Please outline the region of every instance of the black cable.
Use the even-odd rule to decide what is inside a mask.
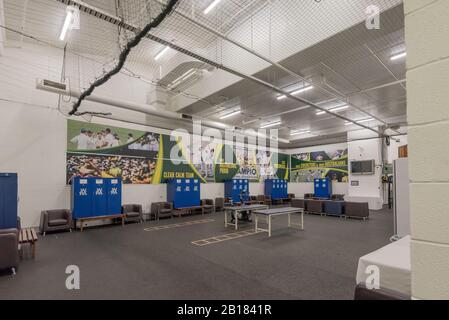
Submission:
[[[99,79],[92,83],[90,87],[82,93],[78,100],[74,105],[72,111],[70,111],[69,115],[75,115],[77,112],[83,100],[90,96],[96,88],[104,84],[112,78],[116,74],[120,72],[124,65],[130,53],[132,48],[136,47],[141,41],[148,33],[152,29],[158,27],[173,10],[179,0],[169,0],[169,2],[162,12],[150,23],[143,28],[143,30],[138,33],[135,38],[130,41],[126,46],[124,50],[120,53],[119,60],[117,66],[112,70]]]

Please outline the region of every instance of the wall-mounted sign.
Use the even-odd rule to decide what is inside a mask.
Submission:
[[[360,185],[359,182],[360,181],[351,181],[351,186],[355,186],[358,187]]]

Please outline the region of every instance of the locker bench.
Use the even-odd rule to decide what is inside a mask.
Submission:
[[[80,224],[80,231],[83,232],[85,222],[95,221],[102,220],[110,220],[121,219],[121,223],[123,228],[125,225],[126,214],[118,214],[116,215],[111,215],[103,216],[91,217],[81,218],[77,219],[77,223],[79,220]]]

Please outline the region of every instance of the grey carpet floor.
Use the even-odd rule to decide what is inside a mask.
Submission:
[[[193,241],[233,232],[230,228],[225,231],[222,213],[140,224],[131,224],[123,228],[116,226],[88,229],[83,233],[77,232],[48,235],[39,239],[36,259],[23,261],[16,276],[0,273],[0,299],[197,299],[201,300],[218,299],[243,299],[247,300],[282,299],[353,299],[358,258],[389,243],[389,238],[393,232],[393,216],[390,210],[373,212],[369,221],[352,220],[305,215],[305,231],[299,232],[286,229],[286,218],[275,219],[273,237],[269,239],[265,233],[201,247],[192,245]],[[66,277],[65,270],[68,265],[78,265],[81,273],[81,289],[77,291],[68,291],[65,286]],[[151,232],[143,231],[149,227],[196,220],[215,218],[214,222]]]

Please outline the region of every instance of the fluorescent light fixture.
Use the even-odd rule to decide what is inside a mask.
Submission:
[[[176,79],[167,86],[170,90],[171,89],[177,86],[183,82],[184,82],[196,74],[196,70],[194,69],[190,69],[182,75]]]
[[[239,110],[228,114],[221,117],[220,118],[221,120],[229,118],[235,116],[239,114],[241,114],[241,110]]]
[[[366,119],[359,120],[357,121],[353,121],[356,123],[363,123],[370,122],[376,120],[373,118],[368,118]],[[346,121],[345,124],[345,126],[348,126],[354,124],[353,122]]]
[[[260,129],[263,129],[272,127],[277,126],[282,124],[282,122],[281,121],[277,121],[275,122],[269,123],[261,126]]]
[[[337,112],[345,110],[349,108],[349,106],[348,105],[344,105],[342,106],[330,109],[330,111],[335,112]]]
[[[154,58],[156,61],[160,59],[163,55],[165,55],[170,48],[171,47],[167,46],[157,54]]]
[[[294,91],[290,93],[290,94],[294,95],[302,93],[313,89],[314,87],[310,85]],[[277,97],[277,100],[281,100],[287,98],[287,96],[285,95],[281,95]]]
[[[403,58],[407,56],[407,53],[406,52],[402,52],[402,53],[397,54],[391,57],[390,60],[393,61]]]
[[[369,122],[375,120],[372,118],[369,118],[365,119],[357,121],[357,123],[364,123]]]
[[[302,135],[309,134],[312,132],[309,130],[305,130],[307,131],[295,131],[291,132],[290,136]]]
[[[349,108],[349,106],[348,105],[344,105],[342,106],[329,109],[330,112],[337,112],[345,110]],[[315,114],[317,115],[323,115],[327,113],[328,112],[322,111],[320,111]]]
[[[72,22],[73,16],[73,11],[69,10],[67,10],[67,13],[62,30],[60,36],[60,40],[63,42],[67,34],[67,32]]]
[[[291,94],[294,95],[302,93],[308,91],[312,90],[314,87],[310,85],[311,86],[307,86],[300,89],[292,92]]]
[[[215,0],[204,10],[204,14],[207,14],[211,12],[209,11],[212,11],[221,0]]]

